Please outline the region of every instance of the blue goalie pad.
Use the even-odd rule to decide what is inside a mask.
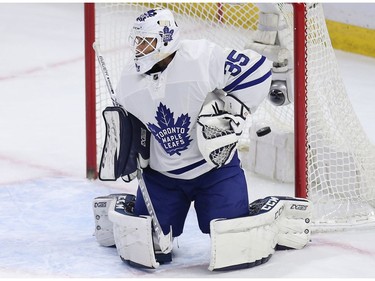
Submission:
[[[108,107],[102,112],[106,127],[106,131],[105,140],[102,153],[99,170],[99,179],[103,181],[114,181],[121,177],[124,179],[132,179],[131,174],[133,174],[137,171],[138,165],[138,159],[142,158],[144,164],[149,158],[149,151],[150,133],[142,122],[133,115],[128,112],[126,113],[122,107]]]

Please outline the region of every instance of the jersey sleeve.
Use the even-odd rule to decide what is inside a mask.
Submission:
[[[271,67],[272,69],[272,62],[265,57],[252,50],[248,49],[239,51],[234,49],[223,49],[217,46],[212,49],[210,60],[210,79],[212,82],[212,87],[222,90],[237,97],[249,107],[251,112],[255,111],[259,105],[265,98],[269,92],[272,76]]]

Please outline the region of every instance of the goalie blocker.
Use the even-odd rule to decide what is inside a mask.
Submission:
[[[99,170],[99,179],[105,181],[114,181],[121,177],[126,182],[133,180],[136,176],[138,161],[142,169],[148,166],[149,152],[150,133],[142,122],[129,112],[125,112],[121,107],[107,107],[103,112],[103,116],[106,126],[106,134]]]

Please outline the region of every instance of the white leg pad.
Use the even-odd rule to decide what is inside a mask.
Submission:
[[[266,262],[275,251],[275,248],[278,241],[278,227],[276,222],[283,210],[283,204],[279,200],[271,209],[257,215],[233,219],[223,220],[212,220],[210,224],[211,236],[211,254],[209,270],[229,270],[239,268],[252,267]]]
[[[95,236],[98,243],[103,246],[114,246],[115,244],[114,236],[113,231],[113,226],[112,222],[108,219],[108,212],[111,201],[116,201],[116,197],[111,195],[107,196],[103,196],[95,198],[93,202],[93,209],[95,221]]]
[[[110,220],[113,224],[114,237],[118,253],[123,261],[139,265],[150,268],[157,268],[159,265],[155,258],[152,230],[152,220],[150,216],[135,216],[125,215],[115,210],[114,201],[112,201],[108,215]]]
[[[279,228],[279,232],[278,245],[294,249],[303,249],[310,240],[311,233],[310,228],[312,212],[312,203],[306,199],[298,198],[287,198],[282,200],[284,203],[284,210],[282,215],[277,223]]]
[[[210,224],[211,236],[211,256],[209,270],[228,270],[252,267],[267,262],[274,252],[277,245],[279,249],[301,249],[309,242],[310,236],[310,231],[309,229],[312,211],[312,203],[305,199],[291,197],[275,196],[272,196],[257,200],[250,204],[250,215],[246,217],[231,219],[220,219],[212,220]]]

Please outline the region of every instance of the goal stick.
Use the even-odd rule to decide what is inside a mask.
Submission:
[[[172,228],[171,226],[168,235],[164,235],[162,229],[158,220],[150,197],[145,183],[142,174],[142,169],[138,161],[137,179],[138,179],[140,189],[146,205],[149,214],[152,219],[154,230],[157,236],[162,253],[169,253],[172,249]],[[117,101],[115,92],[112,85],[110,76],[107,68],[105,62],[104,58],[101,53],[100,48],[98,44],[94,42],[93,47],[102,73],[106,82],[106,85],[114,106],[118,107],[122,107]],[[127,110],[123,108],[126,114],[127,114]]]
[[[118,103],[116,99],[116,95],[112,85],[111,80],[109,75],[108,70],[105,63],[104,58],[101,53],[99,45],[95,42],[93,43],[93,47],[95,51],[96,57],[105,81],[106,83],[107,89],[114,106],[119,107],[121,107],[119,103]],[[127,113],[127,112],[124,108],[126,115]]]

